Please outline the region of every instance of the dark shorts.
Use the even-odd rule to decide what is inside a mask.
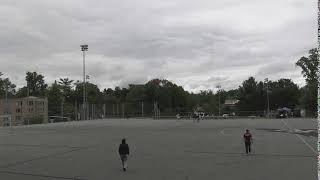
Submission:
[[[123,154],[125,155],[120,155],[120,157],[122,161],[126,161],[127,159],[127,155]]]

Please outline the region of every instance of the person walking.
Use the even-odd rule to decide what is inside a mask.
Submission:
[[[129,147],[127,143],[126,144],[126,139],[122,139],[122,143],[119,146],[119,150],[118,150],[122,163],[123,171],[126,171],[127,167],[127,161],[129,153]]]
[[[248,129],[247,129],[244,135],[243,136],[245,145],[246,153],[247,154],[251,153],[251,145],[253,142],[252,138],[252,134],[250,133]]]

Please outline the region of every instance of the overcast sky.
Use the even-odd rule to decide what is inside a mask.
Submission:
[[[36,71],[45,75],[47,83],[51,83],[60,77],[66,77],[77,80],[82,80],[82,55],[80,49],[80,44],[89,44],[89,50],[86,56],[87,73],[91,77],[90,81],[97,84],[100,89],[117,86],[125,87],[129,83],[144,83],[153,78],[164,78],[172,81],[190,91],[197,92],[202,89],[211,89],[215,91],[215,87],[219,84],[225,89],[237,88],[241,83],[251,75],[262,81],[266,76],[270,79],[289,78],[300,85],[305,84],[300,69],[294,65],[301,56],[306,55],[309,49],[316,47],[317,37],[317,1],[305,0],[189,0],[26,0],[0,0],[0,70],[16,84],[20,86],[25,85],[25,71]]]

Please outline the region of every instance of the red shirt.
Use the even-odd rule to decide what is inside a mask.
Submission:
[[[247,133],[247,132],[243,135],[245,142],[246,142],[250,143],[251,141],[252,136],[251,133]]]

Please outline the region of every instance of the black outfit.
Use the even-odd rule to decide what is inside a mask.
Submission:
[[[247,132],[246,132],[243,137],[244,137],[245,142],[245,146],[246,152],[247,154],[251,152],[251,149],[252,137],[251,133]]]
[[[245,142],[245,146],[246,152],[247,154],[251,152],[251,142]]]
[[[129,148],[128,144],[120,144],[119,149],[119,154],[122,155],[129,155]]]
[[[127,161],[129,153],[129,148],[128,144],[124,143],[122,143],[121,145],[120,143],[119,149],[118,151],[122,162],[123,170],[126,171],[127,165]]]

